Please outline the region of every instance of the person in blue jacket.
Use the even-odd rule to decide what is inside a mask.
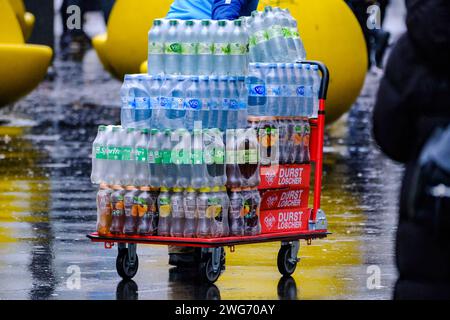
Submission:
[[[229,20],[234,20],[241,16],[248,16],[257,8],[259,0],[175,0],[172,5],[166,18],[171,19],[179,19],[183,20],[198,19]]]

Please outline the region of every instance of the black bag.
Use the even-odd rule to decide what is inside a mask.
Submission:
[[[416,169],[414,173],[413,183],[408,203],[408,210],[410,219],[428,228],[434,236],[441,240],[450,238],[450,125],[445,129],[437,129],[425,145],[421,152]]]

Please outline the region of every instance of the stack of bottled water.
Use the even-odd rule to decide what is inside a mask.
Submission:
[[[249,58],[250,62],[293,62],[306,60],[306,53],[297,26],[297,21],[293,18],[288,9],[281,9],[277,7],[266,6],[263,12],[254,11],[249,19],[245,19],[246,29],[249,35]]]
[[[184,21],[178,20],[156,19],[149,33],[148,66],[148,74],[157,75],[167,74],[172,75],[219,75],[240,76],[245,75],[248,63],[248,37],[241,19],[232,21],[224,20],[217,21],[211,20],[190,20]]]
[[[294,63],[252,63],[249,65],[248,90],[249,95],[248,104],[248,114],[252,116],[274,116],[291,117],[300,116],[310,118],[317,118],[319,107],[319,92],[321,83],[321,79],[317,65]]]
[[[230,179],[228,184],[234,187],[256,187],[259,183],[259,152],[256,131],[252,129],[229,130],[226,135],[219,129],[195,129],[191,132],[183,128],[172,130],[145,129],[123,128],[119,126],[100,126],[97,137],[93,143],[91,181],[96,184],[118,185],[139,187],[194,188],[225,186]],[[229,140],[225,146],[225,138]]]
[[[248,114],[247,110],[248,94],[244,76],[222,76],[175,76],[126,75],[121,91],[122,106],[121,119],[123,128],[156,128],[160,130],[168,129],[184,128],[191,131],[195,128],[220,128],[223,132],[228,128],[245,128]]]

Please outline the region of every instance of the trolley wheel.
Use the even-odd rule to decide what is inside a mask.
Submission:
[[[121,277],[125,280],[131,280],[136,274],[138,270],[139,264],[139,260],[137,254],[135,255],[135,259],[134,263],[131,263],[130,259],[129,250],[127,249],[120,249],[116,260],[116,268],[119,275]]]
[[[296,259],[292,259],[292,246],[290,245],[282,245],[278,253],[277,262],[278,269],[280,273],[284,276],[289,276],[293,274],[295,272],[297,265],[298,260]]]
[[[204,255],[202,260],[204,260],[200,263],[199,270],[200,280],[204,282],[213,283],[217,281],[225,267],[225,252],[223,248],[214,248],[213,252],[209,252]],[[218,261],[214,262],[214,250],[220,250],[220,252],[216,252],[221,255],[218,257]]]

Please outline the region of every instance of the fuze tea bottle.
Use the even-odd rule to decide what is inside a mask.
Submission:
[[[261,226],[259,218],[260,214],[260,203],[261,199],[258,190],[250,188],[243,189],[244,207],[244,232],[246,236],[252,236],[257,235],[261,233]]]
[[[230,192],[230,196],[229,201],[230,199],[229,217],[230,235],[235,236],[243,236],[245,232],[244,227],[244,218],[245,214],[244,205],[244,200],[241,189],[237,188],[232,188]]]
[[[137,233],[138,215],[138,196],[139,190],[134,186],[126,186],[126,192],[124,196],[124,211],[125,215],[124,228],[124,233],[128,235],[134,235]]]
[[[208,209],[210,215],[211,223],[211,229],[212,237],[223,237],[228,236],[229,232],[228,215],[230,204],[228,196],[225,187],[213,187],[209,202],[210,205]]]
[[[259,145],[258,140],[256,135],[256,131],[253,127],[248,129],[239,129],[236,131],[237,141],[237,161],[242,179],[242,186],[255,186],[259,184]]]
[[[173,237],[183,237],[184,229],[184,224],[185,220],[183,200],[183,188],[174,188],[171,198],[172,219],[171,223],[170,234]]]
[[[273,117],[264,117],[260,122],[258,131],[260,148],[260,161],[261,165],[278,165],[280,157],[279,154],[280,143],[279,142],[279,130],[277,126],[276,119]]]
[[[185,217],[183,236],[190,238],[195,237],[196,233],[197,216],[196,212],[197,212],[196,204],[197,196],[195,189],[190,187],[186,189],[183,200],[184,213]]]
[[[196,201],[197,213],[198,218],[196,234],[198,238],[207,238],[211,237],[210,226],[210,220],[207,216],[208,203],[209,197],[210,188],[201,188]]]
[[[112,221],[111,199],[111,195],[112,191],[106,184],[100,184],[100,188],[97,194],[97,231],[100,236],[103,236],[109,234]]]
[[[158,209],[159,213],[158,232],[157,230],[159,236],[166,236],[166,237],[170,236],[170,231],[172,214],[171,201],[171,195],[168,188],[163,187],[158,198]]]
[[[113,191],[111,195],[112,219],[110,231],[113,234],[122,234],[124,226],[125,219],[124,206],[124,197],[125,191],[122,186],[118,185],[113,185]]]
[[[137,199],[138,207],[139,220],[137,233],[140,235],[148,236],[156,234],[158,220],[157,199],[151,192],[151,187],[141,187],[140,192]]]

